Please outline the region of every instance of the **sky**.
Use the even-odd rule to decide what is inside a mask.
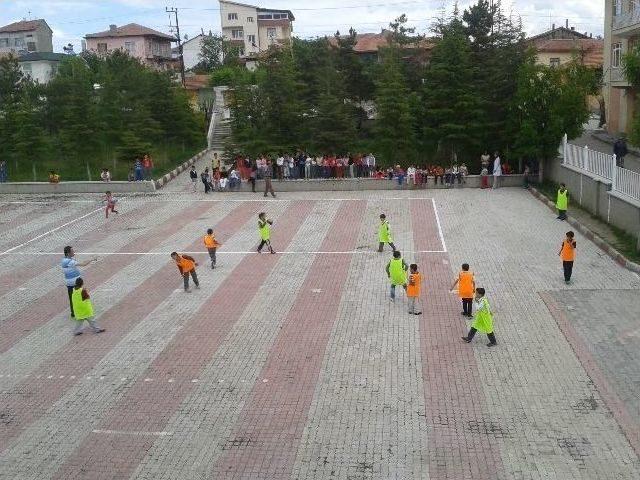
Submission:
[[[82,37],[87,34],[107,30],[110,24],[122,25],[134,22],[167,33],[175,33],[175,23],[165,11],[165,7],[178,7],[181,36],[194,36],[202,31],[220,31],[219,5],[217,0],[99,0],[0,0],[0,26],[23,19],[44,18],[53,30],[54,51],[62,51],[63,45],[73,44],[76,52],[80,51]],[[337,29],[345,33],[352,25],[359,33],[378,32],[396,17],[403,13],[407,14],[410,25],[416,27],[417,33],[428,34],[434,21],[444,9],[450,14],[454,4],[453,0],[311,0],[246,0],[240,2],[265,7],[292,10],[296,19],[294,23],[294,34],[302,39],[334,34]],[[566,20],[579,31],[602,35],[604,19],[604,0],[502,0],[503,9],[507,15],[519,16],[527,33],[531,35],[548,30],[554,22],[556,26],[564,25]],[[468,0],[460,0],[458,4],[461,10],[473,2]]]

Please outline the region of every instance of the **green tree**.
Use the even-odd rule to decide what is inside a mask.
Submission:
[[[414,132],[415,119],[412,114],[409,92],[403,74],[399,50],[396,46],[392,45],[384,50],[381,68],[376,86],[375,102],[377,109],[377,118],[375,128],[375,142],[382,161],[389,166],[397,163],[406,164],[413,161],[416,155],[416,146]]]
[[[36,167],[45,158],[48,146],[48,140],[42,127],[42,123],[41,119],[43,112],[43,108],[39,86],[30,83],[26,88],[23,88],[20,97],[17,108],[12,118],[15,123],[15,128],[12,135],[13,151],[16,161],[26,165],[31,164],[34,174],[44,175],[43,170]],[[37,177],[32,181],[38,181]]]
[[[510,118],[513,137],[513,153],[519,159],[539,162],[539,174],[542,179],[545,161],[555,157],[562,138],[565,133],[571,138],[579,136],[589,116],[589,111],[586,99],[593,86],[593,72],[575,61],[563,67],[553,68],[536,64],[533,55],[521,66],[518,74],[516,95],[514,96]]]
[[[425,138],[426,143],[431,145],[445,162],[454,161],[459,152],[470,153],[479,143],[479,137],[484,126],[480,121],[481,115],[481,101],[474,87],[472,72],[471,53],[469,41],[465,35],[461,21],[455,16],[450,23],[441,27],[442,37],[433,50],[431,60],[426,73],[423,91],[424,113],[422,132]]]

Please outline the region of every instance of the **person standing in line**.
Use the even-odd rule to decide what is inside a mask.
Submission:
[[[266,167],[264,171],[265,188],[264,193],[264,197],[266,197],[269,192],[272,196],[272,197],[276,197],[272,184],[272,179],[273,171],[271,161],[267,159],[266,163]]]
[[[190,178],[192,185],[194,194],[197,190],[197,185],[198,175],[196,170],[195,165],[193,165],[189,173]]]
[[[474,274],[469,271],[469,264],[465,263],[462,266],[462,270],[459,274],[457,279],[454,282],[451,288],[452,292],[458,284],[458,293],[462,303],[463,311],[460,313],[464,316],[471,318],[472,316],[472,306],[475,288],[475,281]]]
[[[84,287],[84,282],[82,278],[78,277],[76,280],[71,297],[75,316],[74,320],[75,324],[73,331],[73,335],[76,336],[81,335],[83,332],[84,321],[88,322],[94,333],[100,333],[105,332],[105,328],[100,328],[95,321],[93,306],[88,292]]]
[[[266,212],[261,212],[258,217],[258,228],[260,236],[261,241],[257,249],[257,253],[261,253],[262,248],[267,245],[271,254],[277,253],[273,250],[270,239],[271,235],[271,226],[273,225],[273,221],[266,218]]]
[[[189,287],[189,275],[193,279],[196,289],[200,288],[198,279],[195,268],[199,265],[194,258],[187,255],[181,255],[176,252],[172,252],[171,257],[175,262],[183,278],[185,293],[190,293],[191,291]]]
[[[483,168],[487,168],[487,170],[489,169],[490,157],[490,156],[486,150],[485,150],[483,154],[481,156],[481,169]]]
[[[386,220],[386,216],[384,213],[380,215],[380,225],[378,230],[379,244],[378,252],[383,252],[384,244],[389,244],[394,252],[396,248],[393,242],[393,238],[389,222]]]
[[[471,342],[477,331],[487,334],[489,341],[486,347],[493,347],[497,345],[493,327],[493,319],[489,303],[485,296],[485,288],[477,288],[475,291],[476,307],[476,311],[472,325],[466,337],[462,337],[462,340],[467,343]]]
[[[564,278],[566,284],[570,283],[572,274],[573,266],[575,259],[575,250],[577,245],[574,239],[574,231],[570,231],[566,233],[566,236],[562,243],[561,248],[558,254],[561,258],[563,264]]]
[[[204,185],[205,194],[209,194],[210,188],[211,182],[210,184],[209,170],[207,166],[204,171],[201,174],[201,180]]]
[[[624,169],[624,158],[628,153],[628,149],[625,138],[621,137],[614,143],[613,150],[616,157],[616,165]]]
[[[217,152],[214,152],[214,155],[212,161],[212,171],[215,171],[215,169],[220,169],[221,163]]]
[[[141,160],[138,157],[135,161],[134,165],[135,175],[135,181],[142,181],[144,180],[143,175],[143,169]]]
[[[406,263],[403,259],[400,251],[394,250],[392,259],[388,263],[385,269],[391,284],[390,289],[390,301],[395,302],[395,292],[396,286],[402,286],[405,291],[407,290],[407,273],[408,267]]]
[[[252,162],[250,168],[249,181],[251,185],[252,191],[254,193],[256,193],[256,188],[255,190],[256,184],[257,168],[255,162]]]
[[[217,249],[221,246],[216,240],[211,227],[207,232],[203,239],[204,244],[208,251],[211,261],[211,268],[215,270],[216,264],[216,253]]]
[[[281,153],[276,160],[276,166],[277,174],[276,176],[279,181],[282,181],[284,176],[284,163],[285,159]]]
[[[418,268],[417,264],[411,264],[409,268],[410,273],[409,275],[407,289],[407,295],[409,302],[409,309],[408,313],[415,315],[420,315],[423,313],[420,311],[416,311],[416,303],[420,295],[421,291],[422,275],[418,272]]]
[[[144,172],[144,176],[145,180],[150,180],[152,179],[153,167],[153,162],[151,157],[149,154],[145,154],[142,161],[142,164]]]
[[[495,189],[499,188],[500,176],[501,178],[502,173],[502,169],[501,160],[499,155],[497,151],[495,154],[495,158],[493,164],[493,187],[491,188]]]
[[[71,317],[75,318],[72,296],[76,281],[81,275],[80,271],[78,267],[83,267],[87,266],[96,260],[96,258],[91,259],[83,263],[79,263],[74,259],[75,253],[71,246],[65,246],[63,251],[64,253],[64,257],[61,262],[61,266],[65,280],[65,284],[67,288],[71,313]]]
[[[561,183],[558,191],[557,192],[557,197],[556,206],[558,211],[558,215],[557,219],[562,220],[567,220],[568,198],[568,191],[565,184]]]
[[[110,210],[112,212],[116,214],[120,213],[116,210],[115,211],[115,206],[117,202],[117,199],[113,196],[111,191],[106,191],[105,193],[105,197],[102,201],[106,203],[106,211],[105,209],[106,218],[108,218]]]

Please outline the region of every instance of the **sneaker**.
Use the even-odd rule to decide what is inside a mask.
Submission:
[[[395,298],[391,297],[390,296],[390,301],[393,302],[395,301]]]
[[[471,338],[470,340],[469,338],[465,336],[466,337],[461,337],[461,338],[464,342],[469,343],[471,342]]]
[[[257,253],[261,254],[261,249],[257,249]]]
[[[102,328],[100,328],[94,332],[97,334],[102,333],[106,331],[106,329]]]
[[[215,264],[212,263],[211,265],[211,269],[215,269]]]
[[[276,252],[273,250],[270,251],[271,254],[275,254]]]
[[[77,336],[82,335],[83,332],[81,331],[77,332],[76,332],[72,335]]]
[[[492,347],[497,346],[497,342],[495,343],[491,343],[491,342],[487,344],[487,347]]]
[[[200,288],[199,284],[198,284],[194,287],[199,290]]]
[[[185,293],[191,293],[192,292],[191,289],[187,289],[183,291],[185,291]]]
[[[422,315],[422,312],[414,312],[414,315]]]
[[[462,313],[461,311],[461,315],[465,316],[469,315],[467,313],[463,311]]]

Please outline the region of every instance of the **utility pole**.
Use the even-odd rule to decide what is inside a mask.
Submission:
[[[183,49],[182,44],[179,27],[178,14],[178,9],[174,7],[171,8],[165,7],[166,12],[170,14],[175,14],[176,29],[176,33],[178,44],[178,48],[180,63],[181,82],[184,87],[185,84],[185,69],[183,55]]]

